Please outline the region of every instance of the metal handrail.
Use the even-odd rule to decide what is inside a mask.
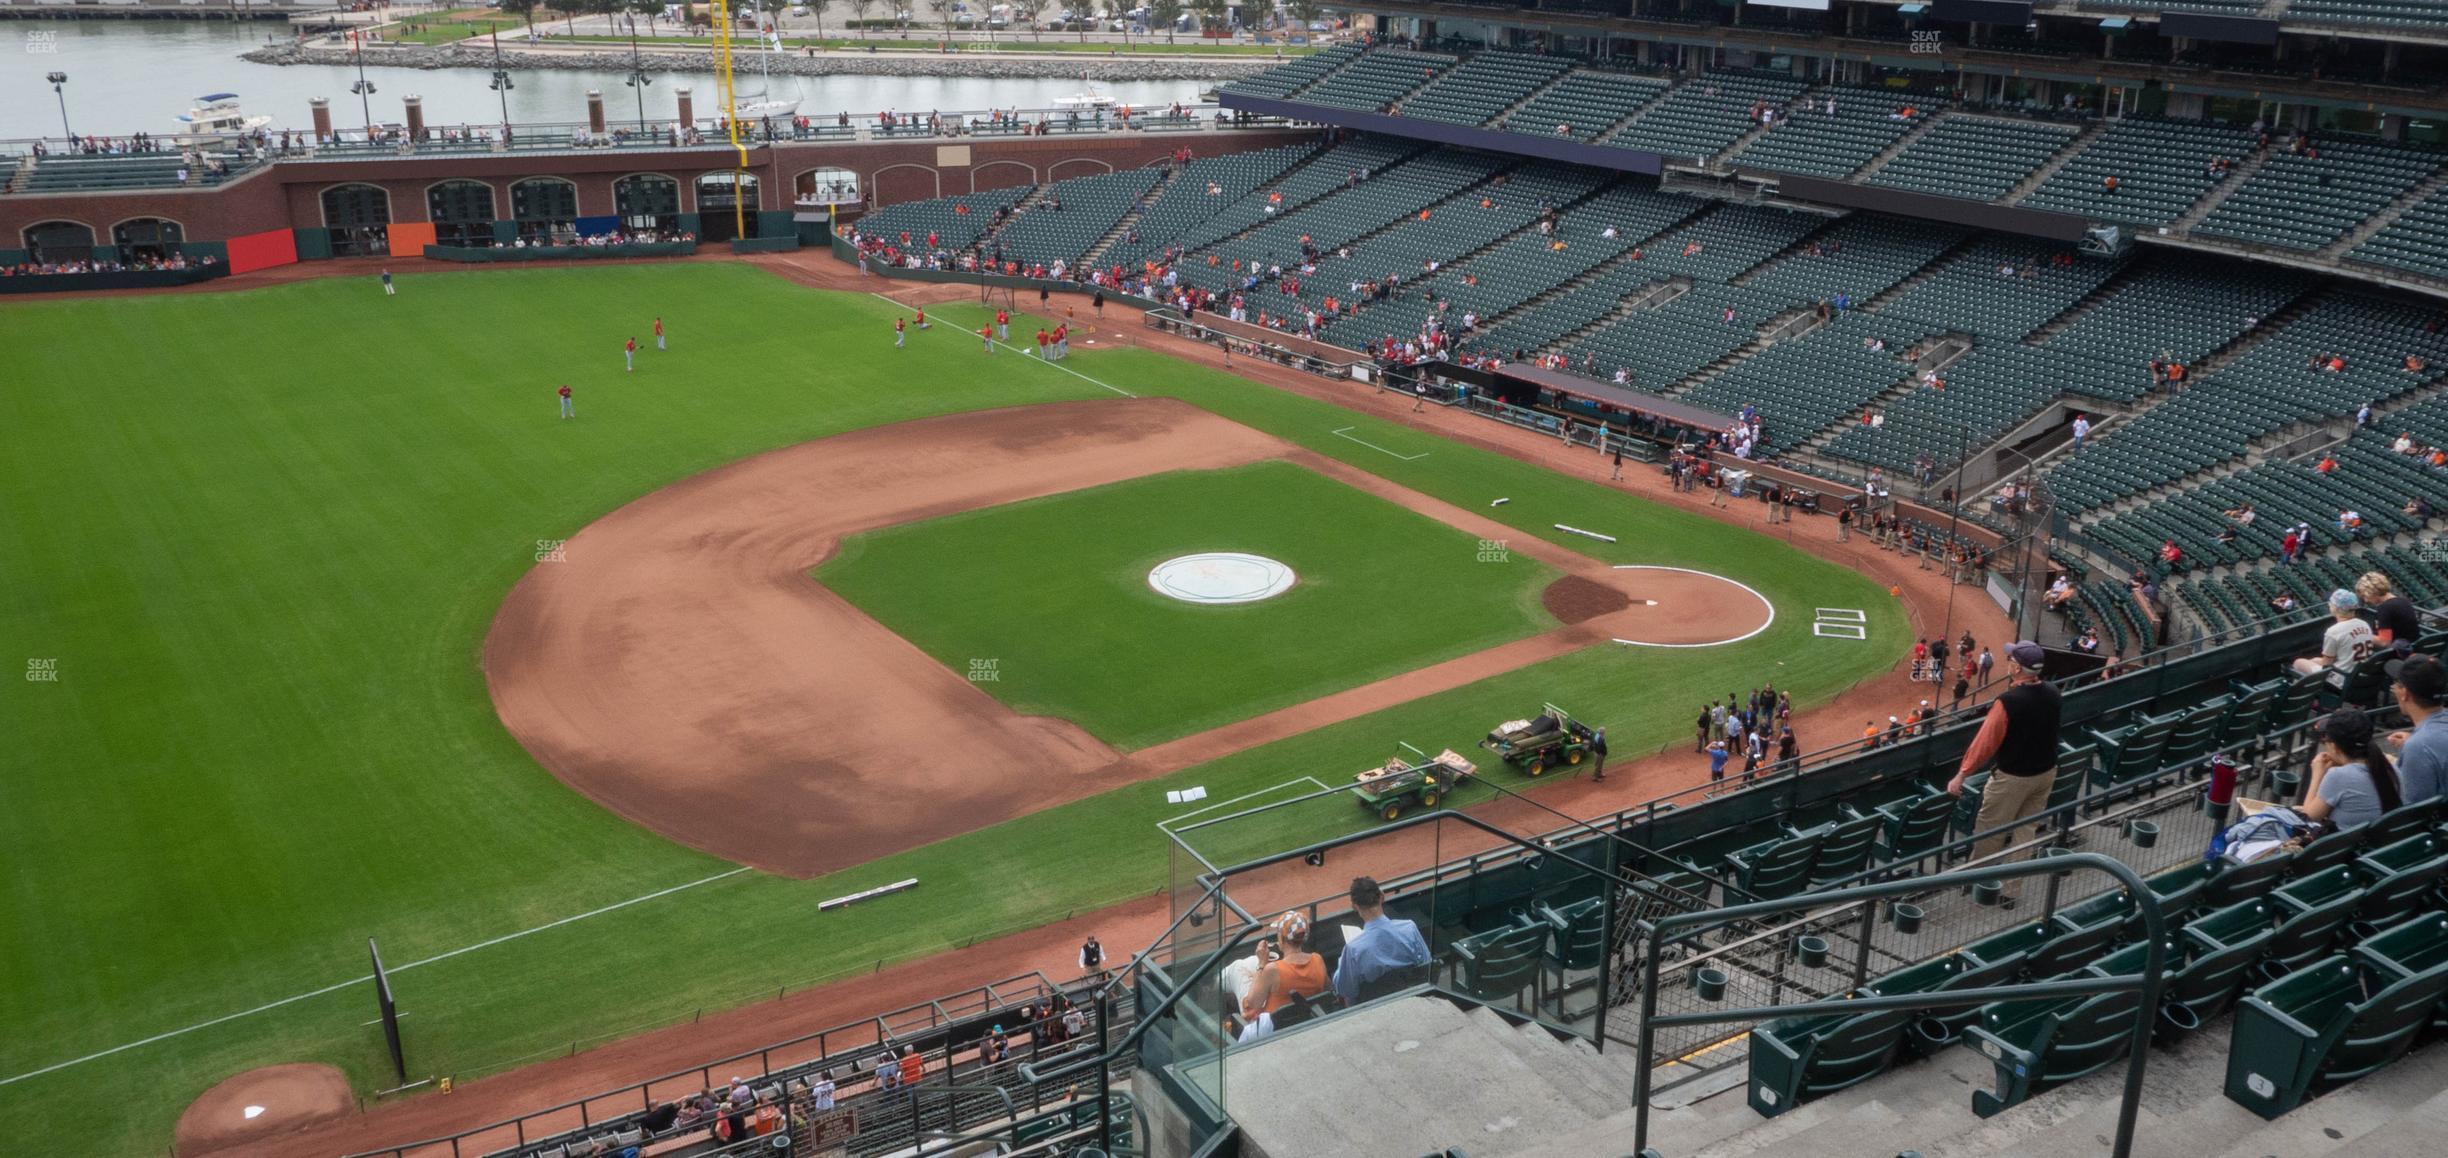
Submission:
[[[2153,1026],[2149,1012],[2158,1003],[2165,964],[2166,917],[2140,874],[2116,859],[2092,852],[2075,854],[1976,869],[1939,876],[1866,885],[1795,899],[1754,903],[1639,922],[1649,933],[1643,976],[1639,1063],[1634,1074],[1634,1151],[1643,1158],[1663,1158],[1647,1145],[1655,1033],[1659,1029],[1800,1016],[1962,1008],[2015,999],[2085,996],[2135,990],[2139,997],[2112,1156],[2130,1157]],[[2146,950],[2142,973],[2085,979],[2056,979],[2022,984],[1926,993],[1871,996],[1854,995],[1793,1005],[1739,1008],[1659,1016],[1656,1010],[1662,947],[1670,931],[1685,926],[1736,921],[1792,911],[1801,904],[1838,906],[1911,893],[2083,869],[2091,868],[2118,879],[2128,891],[2144,921]]]

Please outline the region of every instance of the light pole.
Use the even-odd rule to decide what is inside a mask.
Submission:
[[[370,96],[377,91],[376,86],[365,78],[362,57],[362,44],[352,39],[353,51],[352,55],[359,76],[351,88],[352,93],[360,96],[366,136],[370,145],[374,140],[370,109]]]
[[[74,137],[70,127],[64,99],[64,86],[70,77],[64,71],[53,71],[48,73],[46,78],[53,88],[59,104],[63,127],[63,134],[73,144]]]
[[[491,29],[494,66],[489,87],[496,92],[500,102],[502,130],[505,141],[509,138],[509,123],[507,113],[507,93],[515,87],[512,78],[502,64],[498,43],[498,24]]]
[[[629,31],[632,44],[632,68],[624,82],[633,89],[637,102],[639,127],[642,134],[648,128],[643,106],[643,91],[653,83],[652,79],[643,69],[633,20]]]

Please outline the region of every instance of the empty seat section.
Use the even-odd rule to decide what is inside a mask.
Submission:
[[[1788,117],[1732,157],[1733,163],[1740,167],[1840,179],[1862,167],[1932,114],[1912,96],[1885,90],[1839,87],[1812,89]]]
[[[2346,254],[2347,261],[2401,270],[2448,281],[2448,191],[2435,193],[2414,205]]]
[[[987,243],[1010,261],[1029,263],[1075,262],[1110,231],[1151,191],[1163,175],[1160,170],[1142,168],[1064,180],[1046,186],[1032,203],[1025,206]]]
[[[884,207],[862,217],[855,227],[862,236],[882,238],[909,251],[926,252],[936,248],[955,252],[969,248],[995,223],[997,211],[1013,207],[1032,193],[1034,187],[1024,186],[923,201],[905,202]]]
[[[1707,158],[1721,151],[1759,124],[1759,110],[1787,108],[1806,86],[1787,74],[1726,70],[1685,81],[1663,96],[1605,142],[1619,147],[1691,159]]]
[[[2001,199],[2079,133],[2075,125],[1955,114],[1947,117],[1869,176],[1869,185],[1983,201]]]
[[[2316,250],[2338,239],[2440,168],[2439,153],[2348,139],[2320,138],[2307,155],[2274,154],[2194,228],[2194,232],[2295,249]]]
[[[1279,147],[1194,160],[1144,208],[1131,230],[1103,255],[1111,263],[1132,267],[1163,252],[1194,226],[1217,216],[1315,151],[1307,145]]]
[[[2021,339],[2092,292],[2121,267],[2117,261],[2077,256],[2062,266],[2055,259],[2072,253],[2066,245],[2024,238],[1999,236],[1984,238],[1959,251],[1930,278],[1906,291],[1881,309],[1885,315],[1908,318],[1993,339]]]
[[[1581,141],[1594,139],[1651,102],[1671,86],[1665,80],[1583,69],[1574,71],[1506,117],[1502,126],[1510,132],[1563,137]]]
[[[1796,305],[1833,300],[1842,294],[1852,306],[1862,305],[1963,241],[1964,231],[1943,225],[1874,215],[1857,215],[1848,218],[1747,278],[1746,288],[1782,296]]]
[[[1324,50],[1251,76],[1239,78],[1219,86],[1222,91],[1274,98],[1287,98],[1359,56],[1365,46],[1345,45]]]
[[[1298,95],[1301,102],[1380,112],[1390,109],[1400,99],[1423,86],[1457,63],[1456,56],[1381,48],[1368,51]]]
[[[1566,59],[1498,52],[1485,52],[1473,55],[1400,103],[1403,116],[1471,126],[1482,125],[1570,68]]]
[[[2131,116],[2118,120],[2019,203],[2023,207],[2076,214],[2093,218],[2150,225],[2165,224],[2180,216],[2219,181],[2209,169],[2213,159],[2241,160],[2253,149],[2254,137],[2244,130],[2198,122]]]
[[[1848,313],[1809,333],[1776,343],[1704,382],[1680,397],[1689,404],[1730,414],[1755,404],[1762,415],[1762,440],[1770,450],[1792,446],[1836,422],[1851,420],[1871,399],[1909,377],[1911,368],[1897,353],[1925,341],[1930,330],[1904,319]],[[1875,335],[1887,345],[1885,352],[1870,350],[1864,341]]]
[[[2385,401],[2436,380],[2448,360],[2448,338],[2424,330],[2435,311],[2347,290],[2331,290],[2301,316],[2260,341],[2234,361],[2190,383],[2183,392],[2087,444],[2049,473],[2060,507],[2074,515],[2235,458],[2252,442],[2293,422],[2322,420]],[[2334,372],[2312,366],[2315,356],[2344,358],[2344,369]],[[2402,368],[2406,355],[2419,356],[2431,368],[2417,375]]]

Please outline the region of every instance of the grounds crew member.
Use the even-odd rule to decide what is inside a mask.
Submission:
[[[1947,788],[1948,795],[1961,796],[1967,778],[1995,762],[1995,767],[1985,786],[1975,826],[1976,831],[2002,830],[1979,841],[1974,857],[1987,857],[2019,839],[2028,830],[2019,823],[2046,808],[2057,772],[2058,737],[2062,708],[2060,692],[2040,678],[2046,654],[2034,641],[2019,641],[2005,648],[2010,686],[1996,698]],[[2002,881],[2001,908],[2014,908],[2018,881]]]

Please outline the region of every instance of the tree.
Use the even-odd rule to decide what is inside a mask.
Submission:
[[[1164,29],[1168,43],[1173,42],[1173,34],[1184,9],[1183,0],[1149,0],[1148,6],[1155,21]]]
[[[1193,8],[1200,16],[1203,29],[1224,29],[1227,25],[1231,0],[1193,0]]]
[[[861,36],[865,36],[865,27],[868,13],[873,4],[874,0],[846,0],[853,15],[853,27]]]
[[[1296,31],[1306,32],[1310,24],[1318,21],[1323,13],[1324,7],[1320,0],[1287,0],[1285,8],[1297,25]]]
[[[538,5],[536,0],[501,0],[500,9],[503,13],[523,18],[525,25],[532,33],[535,9]]]
[[[586,9],[587,0],[543,0],[543,6],[564,18],[568,33],[575,36],[574,17]]]
[[[664,10],[663,0],[629,0],[629,6],[634,13],[646,15],[649,24],[648,34],[651,39],[656,33],[657,22]]]
[[[764,27],[770,27],[774,30],[773,41],[779,42],[781,14],[790,7],[794,0],[754,0],[754,7],[766,17],[760,24],[760,39]]]
[[[1038,26],[1047,7],[1048,0],[1012,0],[1012,7],[1028,24],[1032,33],[1032,38],[1041,39]]]
[[[627,12],[627,5],[621,0],[583,0],[585,11],[589,14],[603,15],[605,22],[605,31],[608,36],[618,36],[620,31],[616,22],[619,16]]]
[[[959,0],[928,0],[928,6],[941,20],[948,41],[953,29],[953,18],[956,10],[959,6]]]

